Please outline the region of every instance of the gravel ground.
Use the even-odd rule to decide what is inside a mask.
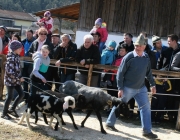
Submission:
[[[45,133],[46,136],[51,137],[56,140],[60,139],[77,140],[142,140],[146,139],[142,136],[142,130],[139,122],[134,123],[133,119],[131,124],[131,120],[122,119],[118,119],[115,126],[119,131],[120,132],[115,132],[108,130],[104,129],[109,133],[105,135],[100,132],[100,127],[99,122],[96,117],[95,115],[91,115],[88,119],[85,124],[85,127],[83,128],[80,127],[81,122],[84,118],[86,114],[84,113],[73,113],[75,120],[76,123],[79,129],[80,130],[75,130],[73,126],[69,117],[65,112],[63,115],[64,120],[66,124],[67,125],[63,126],[64,134],[62,134],[58,131],[55,131],[47,125],[44,122],[41,116],[41,113],[39,116],[39,120],[37,124],[34,124],[34,120],[32,117],[30,120],[32,126],[34,131],[39,130],[43,130],[42,133]],[[180,138],[180,133],[168,127],[154,127],[152,132],[156,133],[161,140],[179,140]],[[26,124],[25,120],[21,126],[16,123],[20,120],[14,118],[12,121],[6,120],[0,118],[0,124],[4,126],[5,127],[8,125],[12,126],[12,128],[16,128],[21,129],[27,131],[29,131],[26,125]],[[22,114],[25,108],[25,106],[18,110],[17,109],[18,114]],[[102,118],[103,122],[104,127],[105,126],[105,122],[107,118],[104,114]],[[2,113],[3,102],[1,100],[0,105],[0,109]],[[39,140],[44,138],[37,138]],[[55,118],[54,121],[53,126],[55,123]],[[0,138],[1,140],[1,135]]]

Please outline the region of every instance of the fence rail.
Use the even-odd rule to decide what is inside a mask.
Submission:
[[[97,64],[90,64],[89,70],[88,73],[88,78],[87,85],[90,86],[91,80],[93,69],[93,68],[105,70],[118,70],[118,67],[116,66],[112,66]],[[4,65],[6,61],[6,56],[2,54],[0,54],[1,64],[0,63],[1,68],[0,79],[0,97],[2,100],[3,93],[4,81],[3,83],[4,79]],[[161,71],[152,69],[152,73],[155,75],[158,75],[171,77],[180,78],[180,72],[165,71]],[[66,66],[70,66],[85,67],[80,64],[76,62],[71,62],[67,63],[61,63],[61,65]],[[176,124],[176,129],[179,129],[180,131],[180,112],[179,110],[178,112],[178,116]],[[30,57],[20,57],[20,60],[23,61],[32,61],[32,58]],[[51,59],[50,63],[53,64],[55,64],[57,60]],[[180,106],[179,105],[179,109],[180,111]]]

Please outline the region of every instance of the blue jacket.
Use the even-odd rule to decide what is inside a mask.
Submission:
[[[112,51],[106,48],[107,49],[104,49],[101,55],[101,64],[104,65],[111,65],[114,60],[115,60],[115,56],[117,52],[116,50],[112,50]]]
[[[156,51],[156,47],[153,48],[153,52],[154,51],[156,56],[156,60],[158,60],[162,51],[166,50],[168,47],[163,45],[162,46],[161,52]]]
[[[25,54],[24,52],[25,56],[28,56],[28,51],[32,43],[35,39],[33,36],[32,40],[25,39],[22,41],[22,45],[23,43]]]

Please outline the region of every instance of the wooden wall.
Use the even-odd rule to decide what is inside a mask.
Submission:
[[[107,24],[108,32],[112,32],[119,33],[129,32],[135,35],[139,34],[142,31],[146,31],[149,35],[153,35],[153,34],[165,37],[169,34],[175,33],[180,36],[180,0],[80,0],[81,5],[80,7],[80,11],[78,23],[78,30],[82,30],[89,31],[91,30],[94,24],[95,19],[101,17]]]

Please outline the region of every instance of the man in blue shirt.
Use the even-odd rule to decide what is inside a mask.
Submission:
[[[151,66],[149,56],[145,53],[144,52],[146,45],[145,39],[143,35],[140,35],[137,39],[135,43],[134,42],[135,47],[134,51],[130,52],[124,57],[120,66],[117,73],[117,77],[118,95],[119,98],[122,98],[122,101],[126,103],[133,97],[136,101],[138,105],[140,112],[142,128],[143,128],[143,133],[142,135],[148,138],[157,138],[157,135],[152,133],[151,128],[152,128],[151,123],[151,115],[150,104],[148,98],[147,89],[144,83],[145,76],[150,83],[152,95],[153,94],[157,93],[156,92],[155,82],[154,81],[151,70]],[[117,117],[115,111],[116,110],[115,105],[112,109],[110,114],[106,122],[106,128],[107,128],[114,131],[118,131],[114,126]]]

